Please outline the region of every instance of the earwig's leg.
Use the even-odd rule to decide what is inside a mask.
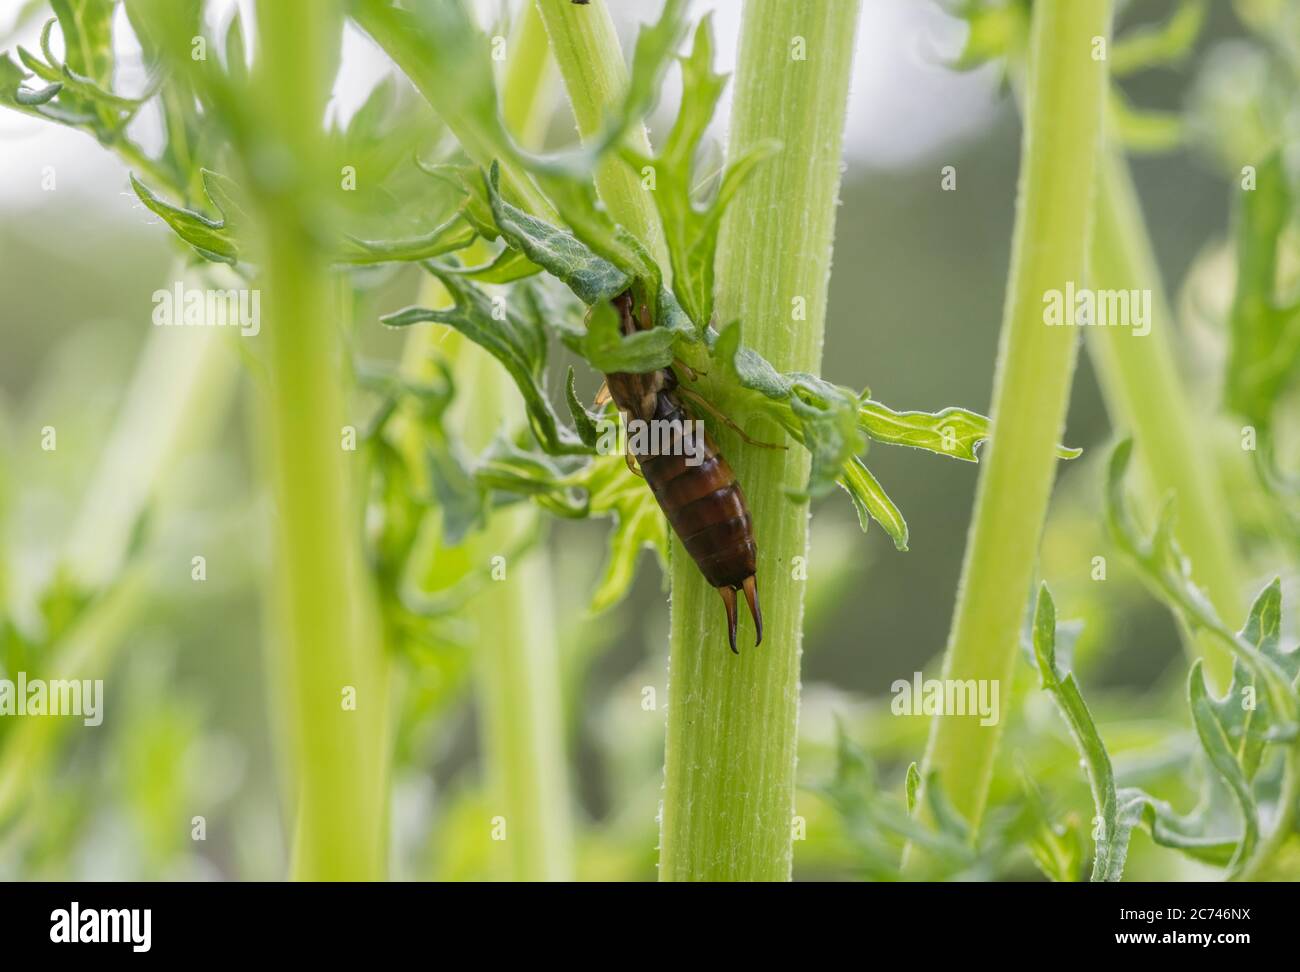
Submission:
[[[701,373],[680,359],[674,357],[673,364],[674,370],[685,374],[688,380],[692,382],[697,381]]]
[[[602,408],[605,404],[612,400],[612,397],[609,389],[608,382],[603,382],[598,391],[593,402],[593,409],[598,410]]]
[[[686,398],[698,404],[705,409],[712,415],[730,427],[748,444],[764,448],[786,450],[788,446],[781,444],[767,443],[753,439],[736,423],[697,393],[687,388],[679,388],[678,391]]]
[[[728,632],[731,651],[735,654],[739,654],[736,644],[737,616],[736,603],[736,592],[734,588],[725,585],[717,588],[724,602],[728,623]]]
[[[762,617],[758,599],[755,576],[751,575],[743,581],[743,587],[752,617],[756,627],[756,640],[755,647],[761,644],[763,631]]]
[[[640,478],[645,479],[644,473],[639,468],[636,461],[630,452],[625,450],[624,454],[626,463],[630,472]]]

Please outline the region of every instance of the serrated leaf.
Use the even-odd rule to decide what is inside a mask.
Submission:
[[[505,200],[499,190],[499,168],[494,164],[486,176],[487,193],[496,228],[514,248],[520,251],[530,260],[566,284],[585,304],[592,305],[608,301],[628,288],[631,281],[628,275],[595,253],[571,234],[525,213]]]
[[[490,353],[506,368],[523,397],[531,428],[537,440],[547,452],[557,455],[580,454],[589,451],[571,430],[561,424],[551,406],[545,388],[544,378],[547,355],[547,338],[540,322],[505,300],[495,304],[471,282],[430,262],[425,267],[440,279],[455,303],[450,309],[409,308],[383,317],[382,321],[389,326],[400,327],[427,322],[446,323]]]
[[[1056,654],[1056,608],[1047,587],[1044,583],[1039,590],[1032,623],[1032,644],[1042,688],[1050,693],[1063,717],[1083,761],[1093,799],[1097,820],[1094,862],[1091,881],[1119,881],[1122,875],[1132,829],[1139,821],[1141,805],[1129,793],[1122,802],[1115,785],[1113,766],[1072,673],[1058,665]]]
[[[624,158],[640,172],[652,171],[655,182],[652,197],[659,213],[672,264],[674,292],[688,316],[702,326],[711,319],[713,310],[715,254],[719,227],[724,210],[756,167],[780,146],[767,142],[753,147],[729,166],[714,199],[699,205],[695,197],[694,160],[728,78],[712,71],[713,49],[711,18],[708,14],[698,23],[691,54],[680,59],[683,78],[683,94],[677,118],[658,156],[648,159],[624,148]]]
[[[1239,807],[1243,825],[1241,840],[1228,866],[1230,875],[1236,872],[1253,851],[1259,836],[1258,812],[1248,778],[1233,749],[1227,726],[1219,719],[1220,709],[1210,694],[1205,679],[1202,660],[1197,659],[1192,667],[1188,684],[1188,700],[1197,734],[1210,763],[1229,788]]]

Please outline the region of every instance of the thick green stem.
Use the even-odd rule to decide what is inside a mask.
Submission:
[[[326,256],[309,220],[318,181],[308,173],[308,162],[321,158],[321,122],[329,80],[329,65],[341,25],[334,4],[311,0],[266,0],[258,5],[265,123],[262,142],[276,148],[245,162],[258,175],[264,243],[265,337],[269,346],[268,417],[276,527],[276,636],[271,653],[285,704],[295,784],[297,832],[294,841],[292,874],[301,879],[377,879],[384,874],[387,678],[362,562],[348,451],[343,448],[344,400],[343,336]],[[270,158],[291,166],[274,176],[257,168]]]
[[[723,604],[676,540],[673,547],[670,682],[660,873],[663,880],[788,880],[792,870],[792,837],[804,583],[793,562],[807,555],[807,511],[785,495],[804,486],[809,460],[803,451],[779,452],[743,447],[734,436],[720,436],[748,499],[759,551],[757,574],[765,621],[764,643],[735,657],[728,651]],[[756,173],[725,215],[719,244],[717,303],[719,319],[744,321],[746,343],[781,370],[819,372],[849,80],[860,4],[854,0],[799,4],[781,0],[753,0],[745,6],[728,152],[733,159],[766,139],[780,140],[785,147]]]
[[[1099,38],[1109,38],[1111,10],[1110,0],[1041,0],[1033,5],[1029,84],[1022,152],[1018,211],[993,397],[991,440],[982,467],[951,633],[943,668],[943,678],[995,680],[1005,688],[1010,684],[1053,481],[1079,338],[1077,328],[1044,324],[1044,295],[1084,281],[1107,71],[1106,60],[1094,57]],[[923,765],[923,778],[933,773],[953,806],[976,828],[984,811],[1001,725],[981,726],[979,716],[944,715],[933,720]],[[919,854],[909,854],[909,869],[915,871]]]
[[[1220,617],[1231,620],[1246,615],[1239,556],[1229,530],[1226,500],[1209,462],[1209,453],[1196,435],[1196,423],[1201,419],[1185,392],[1176,367],[1174,317],[1166,298],[1139,202],[1123,159],[1107,157],[1099,173],[1096,219],[1092,242],[1090,276],[1096,289],[1152,291],[1150,333],[1138,337],[1131,328],[1089,327],[1088,346],[1098,373],[1113,424],[1132,433],[1155,501],[1172,491],[1178,500],[1177,540],[1191,561],[1195,579],[1203,586]],[[1206,634],[1198,639],[1211,683],[1221,691],[1231,678],[1231,655]]]
[[[622,101],[630,80],[611,16],[603,0],[579,6],[565,0],[536,0],[568,93],[580,135],[586,140],[600,134],[608,112]],[[636,173],[612,152],[598,163],[595,179],[599,195],[614,218],[639,239],[658,263],[667,281],[671,272],[658,213]],[[637,124],[628,135],[629,145],[642,155],[650,156],[650,144],[644,126]]]

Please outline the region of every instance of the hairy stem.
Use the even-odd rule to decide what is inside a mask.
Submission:
[[[765,620],[764,643],[735,657],[728,651],[723,605],[679,543],[673,546],[669,710],[660,866],[662,880],[789,880],[792,868],[792,836],[804,581],[792,578],[792,560],[807,555],[807,512],[785,494],[802,487],[808,472],[807,455],[744,447],[734,435],[719,435],[747,497],[759,551],[757,578]],[[719,320],[744,320],[746,343],[781,370],[819,372],[841,159],[841,141],[860,3],[855,0],[794,4],[781,0],[751,0],[744,9],[728,154],[732,160],[764,140],[777,139],[785,146],[754,175],[725,215],[718,250],[717,301]],[[805,316],[792,312],[797,297],[807,306]]]
[[[265,250],[264,279],[269,370],[266,402],[275,513],[276,636],[271,647],[272,666],[281,677],[295,786],[297,829],[292,856],[292,876],[305,880],[376,879],[384,875],[387,696],[387,670],[364,574],[348,452],[342,448],[345,377],[339,310],[319,232],[308,221],[319,186],[305,162],[321,157],[321,129],[332,51],[342,29],[335,3],[316,0],[263,0],[258,7],[265,123],[260,140],[281,150],[274,158],[298,163],[274,181],[258,179],[260,155],[245,160],[258,189]]]
[[[585,5],[576,5],[566,0],[536,0],[565,84],[580,134],[585,140],[600,133],[608,111],[621,101],[629,83],[628,71],[607,6],[602,0]],[[670,272],[667,251],[657,211],[636,173],[612,152],[598,163],[595,179],[598,192],[613,217],[642,241],[661,268],[667,282]],[[634,126],[628,137],[631,147],[644,156],[650,154],[649,138],[643,125]]]
[[[1055,472],[1055,447],[1061,435],[1077,352],[1077,329],[1047,326],[1043,320],[1044,294],[1084,280],[1107,72],[1106,60],[1093,58],[1097,38],[1109,38],[1111,10],[1110,0],[1041,0],[1033,6],[1029,84],[1022,151],[1018,210],[993,396],[991,440],[983,462],[952,628],[943,666],[944,679],[990,679],[1009,687]],[[979,718],[948,715],[933,720],[923,764],[923,781],[935,777],[954,806],[976,829],[984,810],[1001,726],[981,726]],[[916,873],[920,854],[908,854],[909,870]]]

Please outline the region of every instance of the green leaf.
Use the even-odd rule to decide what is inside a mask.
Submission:
[[[112,33],[112,19],[116,0],[51,0],[51,6],[58,19],[65,45],[65,63],[76,73],[105,88],[111,84],[113,64]]]
[[[624,159],[638,171],[654,173],[653,199],[659,212],[672,264],[674,292],[689,318],[704,326],[712,317],[714,293],[714,268],[718,229],[725,208],[761,161],[771,156],[780,146],[769,142],[754,147],[730,165],[713,200],[698,206],[695,197],[694,160],[728,78],[712,71],[713,51],[711,15],[704,16],[697,27],[691,54],[681,59],[683,94],[677,118],[658,156],[650,160],[624,148]]]
[[[530,260],[566,284],[585,304],[592,305],[610,300],[628,288],[631,278],[611,263],[599,256],[570,233],[526,213],[506,201],[499,191],[499,167],[494,164],[486,176],[487,193],[495,226],[511,246],[520,251]]]
[[[588,448],[595,449],[598,438],[597,417],[590,413],[578,398],[576,391],[574,370],[571,365],[568,370],[566,384],[566,402],[579,437]]]
[[[608,302],[593,306],[588,327],[585,332],[564,331],[563,335],[566,345],[586,359],[594,369],[603,373],[644,373],[667,367],[672,363],[674,355],[673,348],[677,334],[667,328],[657,327],[627,335],[622,334],[618,314]]]
[[[213,219],[198,212],[167,203],[131,174],[130,179],[132,187],[145,206],[165,221],[182,240],[190,245],[209,261],[226,263],[233,265],[238,262],[240,249],[223,213],[221,219]],[[215,192],[230,205],[229,180],[204,170],[204,186],[213,205],[217,205],[211,194]],[[241,211],[235,211],[237,221]]]
[[[1110,460],[1106,488],[1106,519],[1111,538],[1136,565],[1144,579],[1193,630],[1204,630],[1210,633],[1247,666],[1260,681],[1261,694],[1273,706],[1283,732],[1290,733],[1295,729],[1297,705],[1286,669],[1271,657],[1227,627],[1220,619],[1206,596],[1192,580],[1190,564],[1174,539],[1172,493],[1166,500],[1156,527],[1149,536],[1143,537],[1129,510],[1122,485],[1132,453],[1132,439],[1117,443]]]
[[[1233,745],[1229,738],[1229,728],[1220,718],[1221,707],[1211,696],[1205,681],[1202,661],[1198,658],[1191,669],[1188,685],[1188,700],[1197,734],[1212,766],[1227,785],[1239,805],[1243,826],[1242,838],[1229,864],[1229,875],[1235,874],[1254,849],[1259,837],[1258,812],[1247,775],[1233,750]]]
[[[425,263],[426,268],[440,279],[454,301],[451,309],[408,308],[381,319],[388,326],[401,327],[424,322],[435,322],[449,325],[489,352],[507,369],[523,397],[531,428],[537,440],[547,452],[557,455],[580,454],[589,451],[572,431],[562,425],[550,405],[544,379],[547,356],[547,336],[539,320],[503,299],[495,304],[471,282],[432,263]]]
[[[949,407],[934,413],[915,411],[898,412],[875,400],[867,399],[858,408],[859,427],[872,439],[886,443],[922,449],[970,462],[979,462],[978,446],[989,438],[989,418],[963,408]],[[1062,459],[1076,459],[1083,451],[1058,445],[1057,456]]]
[[[911,815],[915,809],[917,795],[921,782],[921,778],[917,762],[913,761],[909,765],[906,776],[905,785],[906,805],[908,814]]]
[[[365,265],[389,262],[413,262],[425,260],[467,247],[478,237],[472,225],[458,214],[420,236],[399,240],[364,240],[348,234],[340,258],[342,262],[353,265]]]
[[[874,519],[885,529],[899,551],[906,551],[908,547],[908,527],[901,513],[860,459],[854,457],[844,465],[844,471],[838,481],[852,499],[863,532],[867,532],[869,520]]]
[[[1093,833],[1097,834],[1092,881],[1118,881],[1122,876],[1132,829],[1140,820],[1141,803],[1131,793],[1122,801],[1115,785],[1113,766],[1072,673],[1058,664],[1056,653],[1056,617],[1055,606],[1047,586],[1043,584],[1039,591],[1032,624],[1032,646],[1043,689],[1049,692],[1065,720],[1084,764],[1097,816]]]

